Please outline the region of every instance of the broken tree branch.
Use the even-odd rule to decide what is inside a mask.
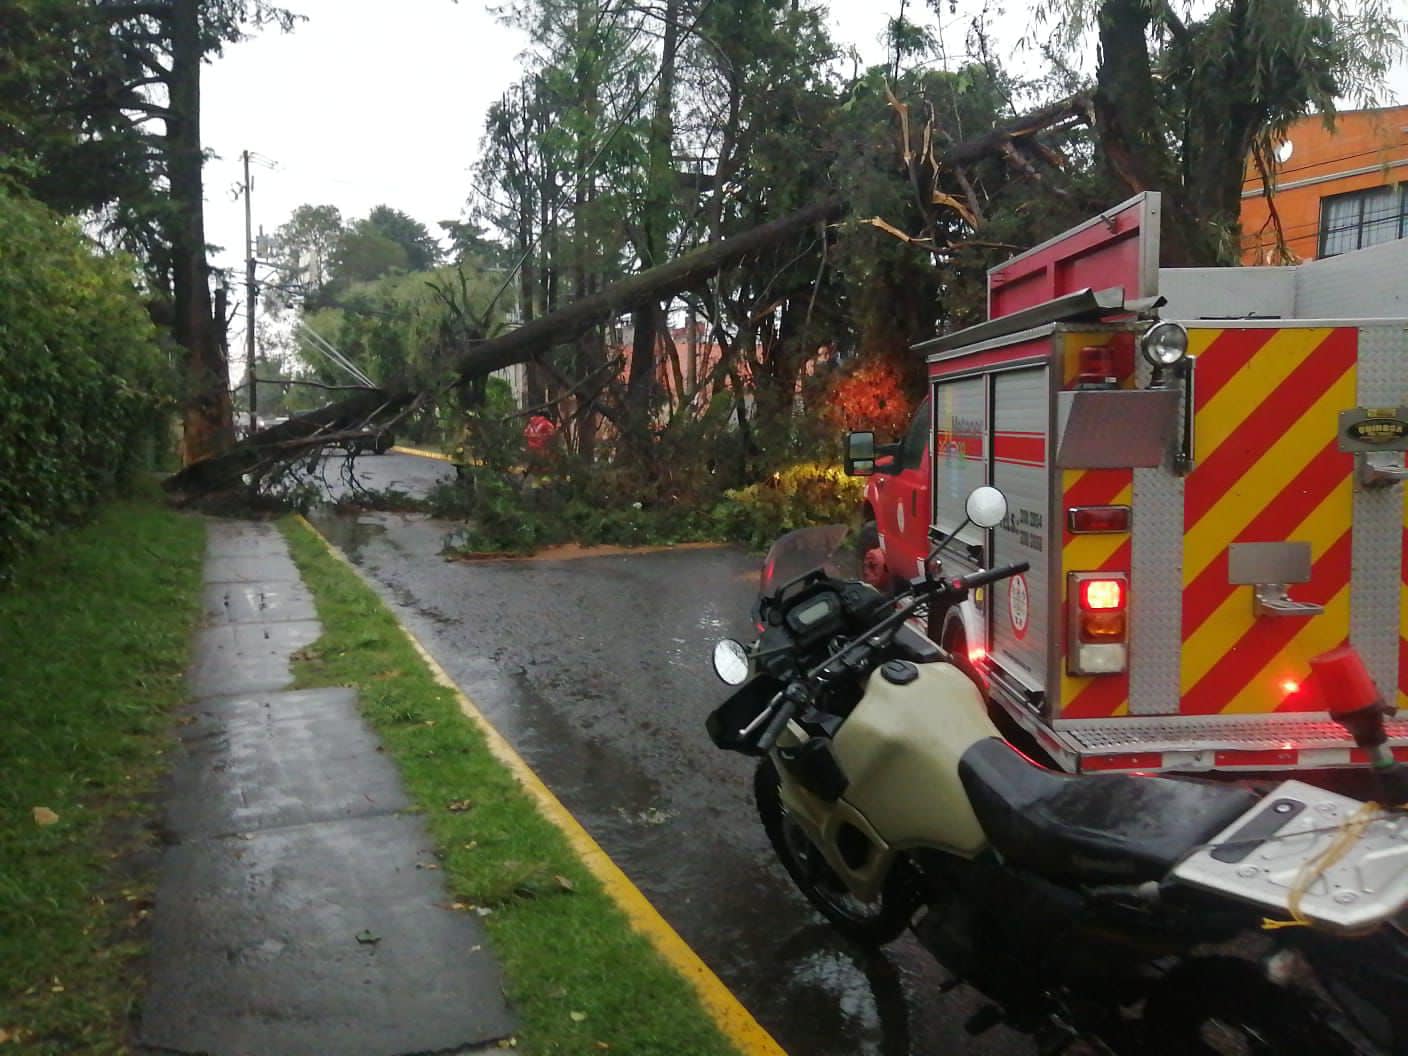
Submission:
[[[631,311],[635,305],[701,285],[723,268],[753,254],[767,252],[817,224],[834,221],[846,213],[846,202],[834,194],[795,212],[638,273],[506,333],[485,340],[461,339],[448,385],[466,382],[528,359],[549,347],[569,342],[591,327]],[[362,390],[332,405],[295,418],[251,436],[221,455],[190,464],[165,482],[167,489],[175,495],[191,497],[241,486],[246,475],[257,476],[270,462],[311,451],[351,432],[361,437],[374,423],[379,431],[420,407],[439,390],[420,393],[378,388]],[[1006,122],[976,139],[955,144],[938,156],[937,162],[955,171],[986,157],[1003,154],[1003,147],[1069,123],[1092,120],[1092,103],[1085,96],[1074,96]],[[876,218],[875,225],[916,246],[937,252],[933,240],[916,239]],[[908,130],[908,109],[900,109],[901,125]],[[976,197],[964,186],[971,207]],[[738,385],[736,369],[728,375]],[[914,156],[906,134],[906,150]]]

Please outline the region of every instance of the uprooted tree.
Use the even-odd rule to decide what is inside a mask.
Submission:
[[[1209,264],[1225,260],[1244,158],[1267,143],[1281,124],[1315,104],[1331,105],[1335,88],[1373,77],[1394,34],[1337,14],[1333,0],[1222,0],[1198,20],[1180,18],[1171,5],[1133,0],[1046,0],[1073,28],[1097,31],[1102,47],[1093,94],[1068,77],[1069,97],[1012,120],[1013,98],[1034,95],[988,59],[978,24],[968,49],[980,58],[955,71],[900,67],[914,43],[894,26],[895,64],[854,77],[843,87],[819,74],[834,54],[814,11],[780,0],[744,0],[722,7],[677,0],[633,23],[603,23],[595,0],[525,0],[522,11],[541,47],[524,79],[490,115],[478,216],[507,238],[522,327],[495,337],[483,326],[462,327],[442,383],[369,390],[255,437],[172,478],[172,488],[188,495],[264,478],[312,448],[380,431],[500,366],[529,362],[531,395],[565,407],[564,431],[589,460],[599,421],[610,421],[617,452],[648,465],[676,423],[730,399],[746,451],[775,452],[799,441],[789,425],[803,370],[822,347],[913,371],[903,349],[935,329],[974,321],[982,303],[974,282],[987,265],[1141,189],[1161,189],[1173,199],[1166,263]],[[702,379],[681,369],[667,320],[670,307],[700,321],[718,355]],[[634,324],[629,335],[607,325],[624,317]]]
[[[459,351],[444,384],[438,389],[403,390],[367,388],[333,404],[254,434],[224,454],[189,465],[166,482],[169,492],[190,497],[240,486],[245,477],[264,478],[315,449],[373,436],[433,401],[450,386],[463,385],[506,366],[530,361],[550,347],[571,344],[579,335],[646,302],[700,287],[721,270],[754,255],[784,249],[846,215],[846,203],[838,196],[834,195],[616,282],[497,337],[485,337]],[[1037,135],[1085,118],[1089,104],[1073,98],[1006,123],[978,137],[940,152],[931,141],[932,129],[911,129],[907,120],[899,122],[911,157],[904,160],[905,172],[926,209],[953,197],[939,188],[946,172],[958,172],[991,156],[1049,156],[1049,148],[1038,144]],[[932,223],[915,236],[903,235],[903,242],[922,246],[930,254],[947,246]],[[872,218],[862,218],[861,228],[874,230]],[[900,229],[886,223],[892,234]]]

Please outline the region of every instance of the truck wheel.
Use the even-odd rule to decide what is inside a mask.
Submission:
[[[893,579],[886,565],[885,554],[880,545],[877,524],[873,521],[867,521],[862,526],[857,537],[857,578],[886,594],[893,593]]]
[[[935,642],[949,654],[949,662],[971,680],[985,699],[988,695],[987,685],[971,658],[963,621],[956,608],[951,608],[944,615],[942,624]]]

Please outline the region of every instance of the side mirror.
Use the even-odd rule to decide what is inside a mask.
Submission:
[[[876,454],[874,432],[852,432],[847,435],[844,463],[845,474],[852,476],[868,476],[874,474]]]
[[[716,675],[725,683],[731,686],[740,685],[747,680],[750,666],[746,649],[737,641],[730,639],[723,639],[716,644],[713,654],[713,664]]]
[[[999,489],[989,486],[980,486],[972,491],[966,500],[965,511],[969,521],[981,528],[988,529],[1000,525],[1008,513],[1008,505],[1005,496]]]

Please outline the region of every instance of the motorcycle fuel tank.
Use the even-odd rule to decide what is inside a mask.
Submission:
[[[970,804],[957,770],[964,752],[976,741],[999,735],[976,688],[964,674],[947,663],[914,665],[917,677],[903,685],[877,672],[869,678],[863,698],[834,738],[833,750],[850,783],[842,799],[858,812],[890,848],[935,847],[966,857],[976,856],[988,843]]]

